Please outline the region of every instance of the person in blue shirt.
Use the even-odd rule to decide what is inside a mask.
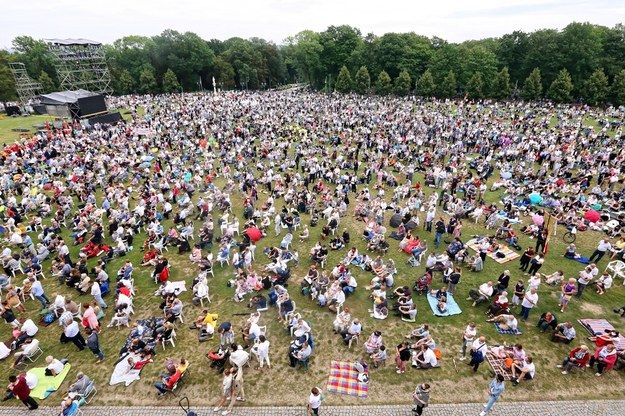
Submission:
[[[490,411],[492,407],[499,398],[505,389],[504,376],[501,374],[497,374],[496,378],[491,381],[488,388],[489,396],[489,400],[484,409],[480,414],[480,416],[485,416]]]

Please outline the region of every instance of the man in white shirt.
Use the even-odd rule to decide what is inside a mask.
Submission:
[[[592,280],[593,277],[590,266],[587,266],[585,269],[579,272],[577,283],[577,292],[575,295],[576,298],[581,298],[582,294],[586,287]]]
[[[600,261],[607,251],[611,250],[612,246],[608,239],[603,239],[599,241],[597,248],[592,254],[589,259],[589,263],[593,262],[594,259],[597,264]]]
[[[192,303],[196,306],[200,306],[200,300],[204,298],[208,295],[208,287],[205,281],[200,281],[193,287],[194,295],[192,299]]]
[[[231,347],[231,352],[229,360],[232,365],[238,368],[242,368],[249,360],[249,353],[239,346],[233,343]]]
[[[530,310],[537,304],[538,300],[538,296],[535,288],[531,288],[525,295],[521,304],[522,307],[520,315],[521,315],[523,321],[525,322],[528,318]]]
[[[98,303],[104,310],[108,307],[101,295],[101,290],[100,286],[98,282],[91,281],[89,284],[91,287],[91,294]]]
[[[433,350],[429,348],[425,345],[421,345],[421,351],[418,353],[414,353],[412,363],[413,367],[417,368],[426,369],[432,368],[438,366],[438,361],[435,354]]]
[[[77,346],[79,351],[84,350],[86,343],[83,337],[80,332],[78,324],[76,321],[72,320],[64,329],[64,333],[61,336],[61,343],[65,344],[71,341]]]
[[[64,363],[56,359],[52,356],[48,356],[47,358],[46,356],[46,362],[48,365],[45,370],[45,375],[48,376],[56,376],[62,372],[64,368]]]
[[[34,338],[38,331],[38,328],[35,323],[31,319],[27,319],[22,325],[21,329],[21,333],[11,345],[11,349],[16,349],[20,347],[28,338]]]
[[[532,357],[527,356],[520,367],[518,363],[512,366],[513,378],[513,383],[518,385],[521,380],[530,380],[534,378],[535,374],[535,366]]]
[[[493,294],[494,289],[492,281],[488,281],[480,286],[478,290],[472,289],[470,290],[468,300],[472,300],[474,301],[472,306],[475,306],[489,299]]]

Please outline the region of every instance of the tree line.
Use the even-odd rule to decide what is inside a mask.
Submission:
[[[571,23],[562,30],[544,29],[529,33],[517,31],[495,38],[452,43],[436,37],[430,38],[413,33],[362,34],[358,29],[347,25],[331,26],[322,32],[306,30],[289,37],[280,45],[258,38],[243,39],[236,37],[223,41],[215,39],[205,40],[194,33],[168,30],[154,37],[127,36],[105,46],[115,94],[173,92],[212,89],[213,76],[219,89],[266,89],[292,83],[306,83],[315,90],[365,94],[415,94],[440,98],[461,96],[477,99],[489,97],[500,99],[521,98],[532,100],[546,98],[559,102],[580,101],[594,105],[604,103],[625,104],[625,25],[619,24],[612,28],[586,23]],[[27,36],[21,36],[13,40],[13,51],[0,51],[0,100],[14,99],[16,95],[8,63],[12,61],[24,62],[31,76],[41,81],[43,93],[58,89],[53,58],[47,50],[45,43]]]

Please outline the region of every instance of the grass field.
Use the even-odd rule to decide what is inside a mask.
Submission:
[[[410,395],[417,383],[426,382],[432,384],[432,402],[460,402],[485,400],[484,390],[490,377],[489,367],[485,362],[476,374],[460,361],[453,363],[452,358],[457,357],[463,328],[469,320],[477,322],[479,333],[486,336],[489,344],[521,342],[536,361],[537,375],[535,380],[507,390],[503,400],[557,400],[597,398],[597,389],[588,387],[600,380],[601,398],[622,398],[625,384],[622,372],[610,371],[599,379],[591,371],[577,372],[564,378],[555,366],[568,354],[569,346],[552,343],[533,326],[541,313],[548,310],[557,311],[559,289],[540,285],[540,299],[528,322],[520,325],[524,333],[520,336],[499,335],[491,324],[485,323],[485,304],[474,308],[465,299],[469,290],[488,280],[496,280],[503,269],[511,270],[511,287],[517,279],[528,280],[520,272],[516,261],[501,266],[488,258],[484,271],[474,274],[465,269],[456,297],[463,314],[445,318],[434,317],[424,297],[414,296],[418,307],[417,324],[406,323],[393,316],[384,321],[372,320],[367,312],[371,304],[364,289],[373,275],[356,268],[351,268],[359,283],[359,289],[346,302],[355,317],[362,318],[364,339],[375,329],[382,331],[390,356],[387,367],[371,371],[370,398],[365,400],[331,394],[326,395],[326,404],[400,403],[411,401]],[[61,390],[65,391],[79,370],[97,380],[98,395],[94,403],[106,405],[174,404],[173,396],[157,397],[153,385],[162,371],[164,357],[185,358],[191,363],[191,374],[179,393],[188,396],[194,405],[213,405],[218,399],[222,377],[211,370],[203,354],[215,348],[218,341],[198,343],[196,332],[188,329],[188,324],[201,310],[192,306],[190,291],[180,296],[185,304],[185,324],[180,326],[175,348],[163,351],[159,345],[155,363],[144,368],[140,380],[128,387],[107,385],[114,365],[128,330],[103,328],[100,339],[107,360],[96,366],[94,356],[88,351],[78,352],[72,344],[61,345],[58,341],[61,331],[56,323],[39,331],[45,355],[69,358],[73,367]],[[271,343],[272,370],[261,372],[250,369],[246,374],[247,405],[299,405],[305,403],[310,387],[316,385],[325,388],[330,360],[363,357],[362,343],[349,350],[331,330],[332,314],[299,293],[299,285],[310,264],[308,250],[318,239],[322,222],[311,230],[310,243],[301,244],[294,238],[293,249],[300,253],[300,265],[292,271],[289,290],[303,316],[312,323],[315,336],[315,347],[308,371],[289,369],[287,355],[289,336],[277,320],[275,307],[262,315],[261,325],[268,325],[267,336]],[[403,375],[396,375],[392,358],[395,346],[414,326],[427,322],[443,356],[442,368],[433,370],[409,370]],[[613,307],[622,306],[625,290],[619,280],[612,289],[602,297],[587,289],[582,300],[573,300],[565,314],[556,313],[560,321],[605,316],[619,329],[624,329],[623,320],[611,311]],[[150,278],[151,269],[138,267],[143,253],[138,250],[145,236],[140,234],[134,241],[135,250],[124,258],[115,259],[106,269],[112,278],[125,259],[130,258],[135,266],[134,278],[138,288],[133,319],[160,316],[159,299],[152,295],[156,287]],[[248,312],[244,304],[232,302],[233,290],[225,285],[233,275],[233,268],[216,264],[214,278],[209,283],[212,301],[209,310],[220,315],[219,321],[230,320],[238,330],[247,317],[232,314]],[[575,277],[583,265],[562,258],[565,246],[560,234],[551,240],[549,253],[541,272],[565,271],[565,277]],[[186,280],[188,289],[198,270],[188,259],[188,254],[180,255],[172,247],[166,254],[172,264],[170,281]],[[406,264],[407,256],[397,250],[397,241],[392,240],[388,255],[394,258],[398,268],[396,285],[412,285],[425,267],[411,268]],[[349,229],[353,244],[362,252],[367,248],[360,238],[365,225],[351,217],[353,201],[339,227]],[[577,247],[582,254],[590,256],[602,234],[586,231],[578,234]],[[262,251],[266,246],[279,245],[282,235],[276,238],[272,226],[269,235],[258,243],[255,267],[257,271],[268,262]],[[55,279],[48,278],[44,283],[48,298],[59,292],[83,302],[91,296],[79,297],[66,287],[58,287]],[[463,240],[484,232],[483,226],[464,220]],[[0,119],[0,139],[7,140],[4,132],[16,126],[19,119]],[[239,194],[233,194],[233,212],[242,220],[242,202]],[[329,253],[328,268],[340,261],[346,254],[345,250]],[[40,306],[38,301],[28,301],[28,316],[37,316]],[[11,372],[6,361],[0,368],[0,380],[5,380]],[[9,325],[0,325],[0,340],[10,338]],[[575,322],[579,342],[585,341],[586,332]],[[497,201],[502,195],[497,192],[487,192],[487,201]],[[433,237],[419,227],[416,234],[433,242]],[[45,404],[56,404],[62,397],[58,391]],[[520,246],[534,245],[535,241],[521,236]],[[435,274],[433,288],[441,287],[440,274]],[[79,247],[71,247],[72,258],[77,258]],[[102,322],[104,328],[111,317],[108,311]],[[303,213],[302,222],[307,225],[311,217]],[[608,261],[605,257],[598,266],[602,271]],[[260,193],[260,204],[266,199],[266,194]],[[109,295],[105,300],[110,304],[115,300]],[[44,366],[42,357],[34,366]],[[223,186],[223,179],[217,179],[216,185]],[[45,262],[44,270],[48,271],[50,262]],[[215,222],[220,214],[215,211],[213,217]],[[199,230],[201,224],[197,221],[194,229]]]
[[[8,117],[3,114],[0,117],[0,144],[11,144],[22,137],[31,134],[36,133],[37,129],[32,126],[34,125],[43,124],[47,121],[52,122],[54,118],[47,115],[33,115],[26,117]],[[11,130],[17,128],[28,129],[28,132],[18,132]]]

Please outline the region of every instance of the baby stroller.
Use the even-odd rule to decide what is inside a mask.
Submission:
[[[207,356],[211,361],[210,368],[214,368],[218,370],[219,373],[223,373],[225,365],[229,357],[230,353],[227,347],[224,347],[220,345],[217,351],[208,352]]]
[[[431,284],[432,280],[432,278],[431,274],[427,272],[417,279],[414,286],[414,290],[420,295],[424,294],[422,293],[427,293],[429,284]]]

